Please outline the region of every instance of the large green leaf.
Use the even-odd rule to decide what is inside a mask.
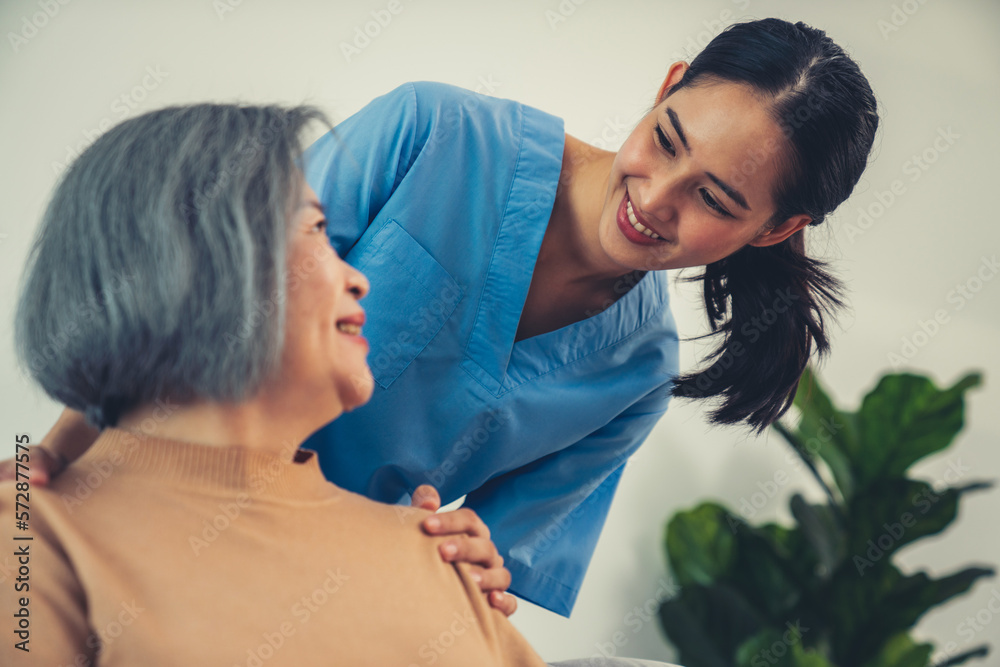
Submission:
[[[876,656],[864,664],[863,667],[927,667],[931,655],[933,651],[933,645],[928,643],[916,644],[908,634],[904,632],[896,635],[888,639]]]
[[[798,602],[803,589],[795,577],[797,570],[782,554],[783,549],[774,543],[769,532],[756,529],[747,529],[738,531],[736,536],[737,544],[735,555],[734,572],[728,576],[728,581],[773,618],[781,618]]]
[[[713,503],[704,503],[691,510],[679,512],[669,522],[666,533],[666,549],[672,570],[680,586],[693,584],[710,585],[729,572],[735,560],[736,538],[727,520],[729,513],[722,507]]]
[[[783,558],[796,558],[799,554],[799,544],[802,540],[798,530],[788,528],[779,524],[769,522],[755,527],[750,527],[749,524],[744,524],[743,528],[748,528],[755,531],[761,536],[769,541],[774,547],[776,552]]]
[[[806,582],[806,587],[810,585],[821,586],[823,582],[822,578],[817,576],[824,571],[814,549],[800,528],[787,528],[774,523],[767,523],[751,529],[760,537],[770,543],[776,557],[781,564],[786,570],[786,574],[789,579],[801,586],[801,582]]]
[[[776,529],[772,526],[763,530],[746,524],[741,518],[715,503],[704,503],[694,509],[680,512],[673,517],[667,527],[666,548],[671,568],[681,587],[693,584],[708,586],[717,583],[729,583],[749,598],[759,602],[766,613],[776,615],[783,613],[799,599],[800,588],[791,576],[798,572],[797,564],[791,560],[791,553],[783,542],[796,539],[794,535]]]
[[[814,575],[817,560],[799,530],[785,528],[773,523],[768,523],[761,526],[751,526],[738,515],[722,510],[719,520],[727,523],[731,528],[735,537],[735,547],[729,569],[719,580],[730,583],[750,599],[758,602],[763,610],[774,617],[780,616],[798,601],[802,588],[801,582]]]
[[[803,636],[796,631],[796,624],[786,623],[785,629],[780,631],[772,628],[767,629],[751,637],[736,650],[736,667],[835,667],[819,653],[803,648]]]
[[[858,440],[854,446],[858,449],[847,452],[857,472],[856,488],[861,488],[887,477],[903,477],[907,469],[916,461],[948,446],[964,425],[964,393],[982,382],[979,374],[968,374],[947,390],[938,390],[927,377],[905,374],[885,375],[873,391],[866,396],[857,415]]]
[[[664,601],[661,605],[659,611],[660,624],[665,633],[678,652],[680,660],[689,667],[731,667],[731,663],[719,651],[714,629],[707,631],[705,625],[692,615],[683,603],[676,599]]]
[[[792,658],[794,667],[836,667],[821,653],[817,651],[804,649],[797,645],[792,647]]]
[[[794,402],[801,415],[796,432],[798,448],[804,451],[804,455],[811,457],[818,456],[827,464],[842,496],[848,499],[854,492],[854,474],[848,452],[857,451],[857,435],[851,419],[835,407],[811,368],[807,368],[800,379]]]
[[[902,618],[911,618],[910,625],[914,624],[924,613],[954,597],[967,592],[979,578],[994,576],[995,572],[992,568],[970,567],[938,579],[931,579],[925,572],[918,572],[903,579],[885,600],[886,613],[896,613]]]
[[[834,655],[838,662],[849,664],[862,664],[873,657],[881,648],[887,637],[906,631],[928,610],[968,590],[980,578],[994,575],[993,569],[973,567],[936,580],[921,572],[905,577],[892,563],[881,561],[864,578],[858,577],[853,579],[845,573],[846,563],[840,572],[833,595],[833,602],[837,615],[838,631]]]
[[[852,523],[849,539],[849,556],[858,574],[863,576],[876,561],[889,557],[905,545],[943,530],[952,522],[957,513],[959,498],[963,491],[958,489],[946,489],[936,494],[932,486],[926,482],[906,479],[889,479],[867,488],[852,499],[848,511]]]
[[[857,649],[859,638],[868,633],[871,626],[876,622],[877,609],[884,598],[889,595],[903,575],[888,559],[878,561],[871,570],[866,571],[864,578],[860,577],[850,561],[846,560],[834,574],[828,588],[828,616],[830,624],[835,631],[831,638],[832,660],[841,665],[859,665],[871,655],[860,655]],[[885,638],[908,628],[904,626],[887,633],[879,632],[880,643],[871,650],[877,650]]]
[[[737,647],[766,624],[767,620],[751,603],[736,590],[724,584],[708,587],[693,585],[684,587],[679,595],[661,604],[659,611],[661,626],[679,653],[679,660],[687,667],[732,667],[731,658]]]

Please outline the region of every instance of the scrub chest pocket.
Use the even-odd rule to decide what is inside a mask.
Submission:
[[[365,274],[371,285],[371,291],[361,304],[370,315],[370,323],[366,322],[364,330],[371,347],[368,362],[375,380],[382,388],[388,388],[439,331],[461,301],[463,293],[458,284],[438,262],[394,220],[389,220],[367,240],[363,238],[346,257],[346,261]]]

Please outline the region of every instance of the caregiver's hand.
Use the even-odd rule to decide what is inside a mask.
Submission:
[[[443,542],[440,547],[441,556],[445,561],[470,563],[473,577],[477,577],[482,591],[486,594],[491,605],[509,617],[517,608],[516,598],[505,592],[511,581],[510,571],[503,567],[503,559],[490,537],[489,529],[473,510],[465,507],[454,511],[434,515],[425,519],[422,526],[429,535],[457,535],[455,539]],[[413,492],[411,506],[436,512],[441,506],[440,496],[433,486],[421,485]]]
[[[41,443],[29,447],[29,483],[35,486],[45,486],[66,467],[80,456],[98,438],[99,432],[88,424],[82,414],[66,407],[50,431],[43,438]],[[15,480],[17,470],[15,459],[0,461],[0,482]]]
[[[59,474],[66,466],[65,460],[62,456],[51,451],[47,446],[39,445],[33,445],[28,448],[28,481],[31,486],[46,486],[51,478]],[[15,458],[0,461],[0,482],[9,481],[16,481],[17,471],[17,462]]]

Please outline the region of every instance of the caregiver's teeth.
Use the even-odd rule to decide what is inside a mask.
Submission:
[[[337,323],[337,329],[342,332],[347,334],[356,335],[360,334],[361,328],[359,325],[350,323]]]
[[[626,203],[627,217],[634,228],[641,233],[651,238],[656,239],[662,238],[659,235],[653,232],[640,223],[638,221],[634,213],[631,202],[627,201]]]
[[[626,206],[627,214],[629,220],[632,225],[635,226],[639,224],[636,217],[635,217],[632,205],[630,201],[628,201]]]

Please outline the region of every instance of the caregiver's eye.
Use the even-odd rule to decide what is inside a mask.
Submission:
[[[318,231],[325,232],[327,228],[328,224],[327,220],[324,218],[316,223],[314,229]]]
[[[655,130],[657,141],[671,156],[675,156],[676,152],[672,144],[663,131],[661,127],[657,125]]]
[[[732,215],[719,204],[707,189],[701,189],[702,198],[709,207],[719,214],[726,217],[732,217]]]

